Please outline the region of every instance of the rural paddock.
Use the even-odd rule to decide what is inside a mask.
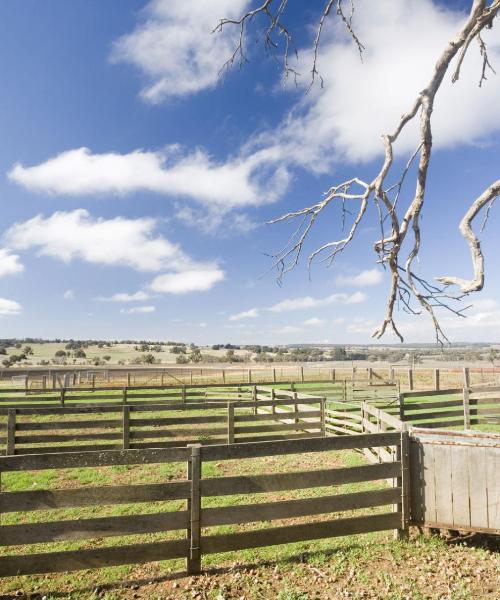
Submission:
[[[300,382],[278,388],[249,385],[172,389],[67,391],[45,394],[3,393],[0,406],[5,424],[4,455],[0,460],[2,479],[0,505],[3,554],[0,558],[0,573],[3,577],[183,559],[190,574],[200,572],[202,557],[263,547],[394,529],[400,538],[406,538],[410,526],[500,534],[498,482],[492,474],[498,472],[500,457],[500,436],[472,429],[493,428],[499,424],[500,390],[494,387],[440,390],[439,394],[399,393],[394,385],[351,388],[347,394],[344,382],[318,384],[305,390]],[[348,452],[353,465],[340,465],[336,460]],[[305,460],[309,467],[296,470],[294,465]],[[442,427],[465,428],[467,432],[453,432]],[[115,470],[111,480],[105,472]],[[280,456],[287,464],[276,463]]]

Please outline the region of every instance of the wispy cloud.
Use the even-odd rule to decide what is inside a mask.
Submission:
[[[326,322],[325,320],[317,318],[318,317],[314,317],[307,319],[304,321],[304,325],[309,326],[320,326],[325,324]]]
[[[69,301],[74,300],[75,296],[74,291],[71,289],[69,289],[65,291],[63,295],[63,299]]]
[[[121,303],[131,302],[142,301],[150,299],[151,295],[141,290],[134,293],[116,293],[111,296],[107,297],[100,296],[95,299],[97,300],[107,302],[123,302]]]
[[[244,319],[251,318],[255,318],[259,316],[259,310],[255,308],[235,314],[231,315],[229,318],[230,321],[238,321]]]
[[[155,306],[150,305],[147,305],[143,306],[138,306],[126,309],[124,308],[120,309],[120,313],[125,314],[142,314],[155,312],[156,309]]]
[[[356,292],[352,294],[340,293],[336,293],[323,298],[315,298],[308,296],[290,299],[286,299],[270,307],[269,310],[277,313],[321,307],[336,304],[342,304],[346,305],[353,304],[357,304],[365,301],[367,297],[363,292]]]
[[[213,267],[207,267],[203,269],[194,269],[176,273],[171,273],[160,275],[153,279],[149,287],[155,292],[167,294],[182,294],[197,291],[206,291],[210,289],[217,283],[225,280],[225,273],[221,269],[214,265]]]

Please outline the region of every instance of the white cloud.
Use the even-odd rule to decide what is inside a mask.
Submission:
[[[141,94],[146,101],[157,103],[170,97],[187,95],[215,86],[218,82],[220,68],[233,51],[235,40],[235,29],[230,27],[220,33],[210,34],[222,17],[237,17],[250,2],[249,0],[212,0],[208,2],[201,0],[152,0],[145,8],[142,21],[131,34],[123,36],[115,43],[112,57],[114,61],[131,63],[144,73],[148,81]]]
[[[380,134],[393,131],[401,114],[408,111],[418,93],[430,79],[436,60],[459,29],[465,18],[465,13],[450,10],[429,0],[408,0],[404,2],[358,0],[353,26],[366,48],[361,62],[356,48],[341,21],[332,18],[323,36],[318,65],[325,87],[316,86],[278,130],[260,138],[259,142],[270,145],[278,143],[289,159],[314,171],[325,172],[340,160],[354,163],[368,161],[382,153]],[[485,85],[478,87],[482,59],[479,50],[472,46],[464,63],[461,81],[451,84],[451,72],[447,74],[436,100],[433,119],[433,140],[435,148],[446,148],[461,144],[470,144],[500,129],[500,112],[497,105],[500,92],[500,77],[491,75]],[[492,65],[500,64],[500,37],[498,27],[485,34]],[[397,144],[398,151],[411,152],[416,146],[416,122]],[[303,85],[309,84],[310,52],[304,51],[300,56]]]
[[[54,257],[67,263],[78,259],[95,264],[128,266],[141,271],[156,271],[167,268],[180,269],[188,267],[192,262],[177,245],[160,236],[153,236],[157,223],[155,219],[149,218],[129,219],[121,216],[111,219],[94,218],[85,209],[77,209],[70,212],[55,212],[50,218],[39,215],[27,221],[15,224],[7,231],[5,236],[11,246],[16,249],[38,248],[39,255]]]
[[[154,278],[149,287],[155,292],[169,294],[181,294],[196,291],[205,291],[209,290],[217,283],[224,280],[225,276],[224,271],[215,266],[198,269],[187,270],[183,272],[162,274]]]
[[[381,283],[383,279],[383,274],[379,269],[373,268],[375,269],[365,270],[356,275],[346,276],[348,275],[340,275],[336,277],[335,281],[337,285],[360,287],[365,287],[377,285]]]
[[[313,317],[304,321],[304,325],[309,326],[318,326],[323,325],[325,324],[325,320],[317,318],[318,317]]]
[[[324,298],[314,298],[310,296],[296,298],[294,299],[286,299],[269,308],[270,312],[282,312],[320,307],[335,304],[357,304],[365,301],[367,297],[363,292],[356,292],[350,295],[343,293],[336,293]]]
[[[27,167],[17,163],[8,174],[9,179],[32,191],[60,195],[102,195],[109,194],[122,195],[143,191],[175,197],[188,197],[208,207],[213,213],[212,219],[220,218],[220,211],[251,205],[258,205],[275,200],[283,193],[289,182],[287,169],[266,166],[271,159],[279,156],[279,148],[264,149],[243,157],[235,158],[219,163],[210,158],[206,152],[199,150],[183,156],[177,146],[171,146],[163,151],[145,151],[139,150],[126,154],[111,153],[93,154],[87,147],[66,151],[35,166]],[[242,216],[240,227],[249,227]],[[188,215],[180,213],[185,220]]]
[[[69,289],[64,292],[63,297],[64,300],[74,300],[75,296],[74,291],[70,289]]]
[[[5,248],[0,248],[0,278],[6,276],[22,272],[24,271],[24,265],[20,262],[20,258],[17,254],[12,254],[10,250]]]
[[[259,310],[256,308],[254,308],[249,310],[238,313],[230,316],[229,319],[231,321],[237,321],[242,319],[251,318],[255,318],[259,316]]]
[[[151,295],[141,290],[131,294],[129,293],[116,293],[109,297],[99,297],[95,299],[97,300],[107,302],[129,302],[142,301],[150,299]]]
[[[0,316],[12,316],[21,314],[22,310],[22,306],[17,302],[13,300],[2,298],[0,298]]]
[[[127,309],[123,308],[120,311],[120,313],[125,314],[140,314],[156,312],[154,311],[156,310],[155,306],[150,305],[146,305],[144,306],[138,306]]]

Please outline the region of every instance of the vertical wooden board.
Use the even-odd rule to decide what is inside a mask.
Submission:
[[[469,472],[471,473],[469,485],[471,520],[471,527],[488,527],[488,509],[487,486],[486,461],[486,448],[469,446],[468,451]]]
[[[434,452],[435,493],[436,503],[436,518],[438,523],[452,524],[453,519],[452,508],[452,480],[451,447],[446,445],[434,445]]]
[[[455,446],[451,446],[452,488],[452,502],[453,524],[458,528],[461,526],[465,528],[470,527],[469,479],[468,451],[467,447]]]
[[[420,524],[424,522],[424,509],[425,505],[424,480],[423,446],[421,443],[415,440],[411,440],[410,447],[410,477],[411,481],[410,485],[411,493],[411,519],[413,524]]]
[[[500,448],[486,448],[485,451],[486,466],[487,486],[488,526],[491,529],[495,529],[500,532]]]
[[[429,444],[421,444],[423,464],[423,476],[424,480],[423,484],[424,500],[423,506],[424,516],[425,523],[431,523],[436,522],[436,499],[435,480],[434,457],[434,446]]]
[[[424,509],[424,521],[427,523],[431,523],[436,522],[436,510],[435,487],[434,456],[434,446],[422,443],[422,463],[423,465],[422,472],[424,480],[423,484],[424,502],[423,511]]]

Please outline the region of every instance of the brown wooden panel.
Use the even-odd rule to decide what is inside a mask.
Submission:
[[[0,577],[61,572],[105,567],[128,564],[143,564],[149,562],[184,557],[187,553],[189,545],[187,540],[182,539],[145,544],[138,544],[114,547],[43,553],[20,556],[8,556],[0,557]]]
[[[226,416],[200,415],[202,416],[186,417],[176,417],[154,418],[143,418],[131,419],[130,423],[132,427],[147,426],[157,426],[166,425],[171,426],[188,424],[211,423],[225,423],[226,420]]]
[[[356,534],[396,528],[401,524],[401,513],[396,513],[358,517],[321,522],[296,525],[285,527],[266,528],[261,530],[244,532],[228,535],[215,535],[202,538],[201,545],[202,554],[208,554],[274,545],[346,535]]]
[[[115,486],[90,487],[62,490],[35,490],[15,492],[0,492],[0,513],[3,513],[78,507],[135,503],[187,499],[190,493],[189,482],[185,481],[175,481],[161,484],[150,484]]]
[[[41,446],[26,446],[16,447],[15,454],[24,456],[28,455],[47,454],[73,453],[77,452],[82,453],[90,453],[98,451],[106,451],[113,450],[117,451],[122,449],[122,444],[94,444],[88,445],[66,445],[62,444],[58,446],[53,446],[53,445],[45,447]]]
[[[169,462],[180,462],[187,461],[190,456],[189,449],[183,448],[165,450],[161,449],[141,450],[106,451],[91,453],[72,452],[56,454],[20,456],[8,456],[0,457],[0,472],[13,471],[40,470],[64,468],[107,466],[130,464],[149,464]]]
[[[259,414],[241,415],[235,414],[235,423],[244,422],[275,420],[277,418],[275,413],[265,413],[263,414]],[[321,416],[321,411],[317,410],[310,411],[303,411],[299,413],[300,418],[312,418]]]
[[[393,503],[399,499],[401,494],[401,488],[391,488],[382,490],[375,490],[350,494],[343,494],[304,499],[223,507],[217,508],[206,508],[201,513],[202,527],[232,524],[241,524],[259,521],[266,521],[303,516],[331,513],[362,508],[380,506]]]
[[[328,486],[364,481],[372,481],[397,476],[401,470],[401,462],[387,463],[344,468],[330,469],[302,472],[279,473],[249,476],[240,476],[222,477],[205,479],[201,481],[202,496],[218,496],[238,494],[257,493]]]
[[[198,435],[209,435],[218,436],[226,434],[226,428],[201,428],[194,428],[184,429],[173,427],[168,429],[163,428],[151,430],[131,430],[130,435],[130,439],[169,438]]]
[[[208,461],[225,460],[241,458],[254,458],[258,457],[305,453],[306,452],[320,452],[332,450],[351,449],[369,447],[397,445],[400,443],[400,432],[389,432],[388,433],[362,434],[345,437],[325,437],[310,439],[278,441],[255,444],[236,444],[229,446],[219,446],[205,447],[201,448],[203,460]]]
[[[486,448],[470,446],[467,449],[468,453],[469,469],[471,475],[470,501],[471,527],[488,528],[488,499],[487,490],[488,486],[486,464]]]
[[[96,433],[72,433],[57,435],[53,434],[39,435],[16,435],[15,440],[16,444],[41,443],[76,442],[81,441],[117,440],[121,440],[122,436],[120,432],[115,433],[111,432],[100,433],[94,432]]]
[[[164,513],[127,515],[86,519],[55,521],[51,522],[0,526],[0,546],[20,545],[92,538],[101,538],[115,536],[120,536],[186,529],[188,522],[188,511],[177,511]]]
[[[62,429],[80,429],[91,428],[95,429],[104,428],[110,428],[121,427],[121,420],[105,419],[100,420],[96,419],[89,421],[58,421],[36,422],[21,422],[16,424],[16,431],[23,431],[53,430]]]

